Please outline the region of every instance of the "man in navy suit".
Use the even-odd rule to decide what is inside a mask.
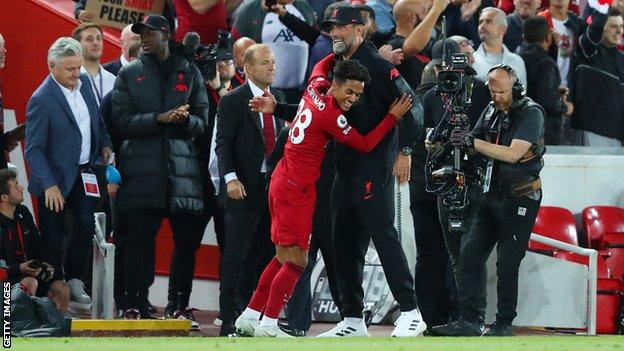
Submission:
[[[91,300],[85,292],[82,280],[95,225],[92,200],[96,190],[90,180],[94,179],[92,167],[98,162],[107,162],[112,155],[111,142],[98,113],[97,103],[87,77],[79,72],[83,63],[82,48],[79,42],[69,37],[62,37],[53,43],[48,52],[48,63],[50,74],[33,94],[27,106],[26,149],[26,158],[30,167],[29,192],[39,199],[39,222],[43,237],[47,245],[46,261],[55,267],[64,267],[55,271],[55,279],[67,279],[71,292],[71,301],[79,305],[75,307],[90,308]],[[63,246],[64,237],[68,231],[65,224],[66,208],[72,211],[73,235],[65,250]]]

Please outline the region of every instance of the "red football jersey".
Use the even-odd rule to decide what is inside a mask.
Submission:
[[[373,149],[396,124],[396,118],[389,113],[375,129],[363,137],[357,130],[351,127],[335,99],[330,95],[325,95],[320,92],[329,86],[326,77],[328,69],[333,63],[333,57],[330,56],[320,62],[318,67],[324,67],[325,72],[321,74],[316,70],[312,75],[308,86],[298,108],[297,115],[292,124],[285,148],[283,157],[275,168],[274,176],[283,176],[299,185],[303,185],[316,182],[320,175],[321,164],[325,154],[325,146],[331,137],[358,151],[366,153]]]

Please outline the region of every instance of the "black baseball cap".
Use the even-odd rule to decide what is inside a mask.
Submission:
[[[437,66],[442,65],[443,52],[445,49],[445,53],[444,53],[446,64],[451,65],[452,63],[451,56],[455,53],[460,53],[460,49],[458,44],[454,40],[450,39],[443,40],[439,40],[435,42],[432,48],[431,55],[431,65]],[[444,49],[444,42],[446,47]]]
[[[333,24],[336,24],[342,26],[350,24],[354,24],[363,25],[364,23],[360,11],[360,9],[350,5],[348,6],[338,6],[330,13],[329,17],[324,19],[323,24],[322,22],[323,27],[327,27]]]
[[[142,28],[146,27],[151,30],[157,31],[161,31],[166,33],[170,33],[170,30],[168,22],[163,16],[155,14],[148,14],[143,17],[141,21],[134,23],[131,27],[131,31],[137,34],[140,34]]]

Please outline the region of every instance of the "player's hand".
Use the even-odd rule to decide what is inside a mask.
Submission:
[[[272,114],[275,110],[277,102],[274,96],[267,90],[265,92],[266,96],[260,96],[254,97],[249,100],[249,105],[250,109],[254,112],[265,113]]]
[[[393,170],[393,174],[397,179],[400,183],[404,183],[410,181],[411,158],[410,156],[406,156],[401,153],[399,153],[395,162]]]
[[[409,111],[412,106],[412,98],[410,94],[404,93],[400,98],[395,100],[391,106],[388,112],[396,116],[397,121],[401,119],[406,112]]]
[[[30,263],[31,264],[33,260],[30,260],[20,264],[19,267],[20,273],[24,275],[24,276],[37,277],[40,273],[42,269],[41,267],[39,268],[34,268],[30,267]]]
[[[45,204],[47,208],[57,213],[63,210],[65,204],[65,200],[58,186],[55,185],[48,188],[44,191],[45,199]]]
[[[404,58],[404,55],[401,48],[395,49],[393,50],[391,45],[387,44],[384,44],[378,51],[379,56],[380,56],[387,61],[388,61],[394,65],[400,65]]]
[[[239,200],[243,199],[247,196],[245,188],[241,182],[237,179],[233,179],[228,182],[226,186],[227,186],[227,193],[229,197],[230,198],[234,200]]]

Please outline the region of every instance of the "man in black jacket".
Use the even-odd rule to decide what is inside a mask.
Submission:
[[[339,290],[342,302],[341,314],[345,318],[336,327],[320,336],[369,336],[362,315],[363,305],[362,274],[365,256],[371,237],[375,245],[389,285],[393,295],[400,305],[402,313],[392,336],[418,336],[427,328],[417,307],[413,279],[394,224],[394,187],[393,170],[400,179],[409,180],[411,153],[422,127],[422,112],[420,104],[414,104],[411,113],[405,116],[399,137],[396,132],[391,132],[369,154],[362,154],[343,145],[336,147],[336,174],[331,197],[336,263]],[[334,52],[339,59],[356,59],[368,69],[373,81],[361,97],[359,102],[346,115],[349,124],[363,134],[370,132],[383,118],[391,103],[404,92],[412,93],[411,88],[392,65],[378,56],[374,47],[362,39],[363,23],[359,9],[349,6],[343,6],[335,9],[325,24],[330,25]],[[393,167],[397,157],[408,161],[400,167]]]
[[[572,79],[570,90],[575,109],[571,122],[572,127],[583,131],[583,145],[590,146],[621,146],[624,138],[624,115],[623,95],[621,86],[624,81],[624,54],[618,50],[617,46],[624,30],[624,21],[621,11],[612,7],[605,13],[593,11],[591,24],[579,40],[579,44],[575,49],[574,56],[576,65]]]
[[[524,34],[525,42],[518,48],[517,52],[523,59],[527,68],[527,74],[528,88],[527,95],[543,107],[546,113],[545,130],[545,144],[550,145],[560,145],[561,119],[563,115],[570,116],[573,111],[573,105],[564,99],[560,91],[561,81],[557,62],[549,56],[547,51],[551,46],[553,37],[546,20],[540,16],[534,16],[526,20],[524,24]]]
[[[204,81],[198,68],[190,63],[178,50],[172,50],[169,43],[170,33],[166,19],[157,15],[146,15],[142,22],[133,24],[132,31],[141,35],[143,53],[139,58],[120,70],[112,95],[113,122],[119,136],[124,139],[120,150],[119,163],[124,182],[118,193],[118,212],[126,218],[125,283],[129,307],[125,314],[127,318],[152,317],[147,309],[139,304],[139,292],[146,290],[149,277],[144,261],[154,247],[154,241],[163,217],[168,216],[171,224],[175,246],[170,269],[169,300],[176,300],[178,309],[185,309],[188,305],[194,271],[195,253],[201,242],[203,232],[196,230],[203,204],[200,171],[192,139],[202,134],[206,127],[208,104]]]
[[[247,105],[251,97],[263,95],[264,91],[268,90],[282,103],[285,97],[277,90],[270,88],[275,75],[275,58],[270,48],[264,44],[254,44],[247,49],[244,56],[244,65],[247,82],[221,98],[217,111],[216,153],[218,158],[219,175],[223,179],[220,193],[227,196],[225,207],[225,249],[221,258],[220,271],[220,294],[219,299],[222,321],[220,334],[224,336],[236,332],[234,324],[239,312],[235,299],[241,271],[246,260],[248,266],[251,262],[259,273],[274,256],[274,251],[269,234],[270,217],[268,212],[267,183],[267,159],[275,147],[276,135],[283,126],[283,122],[271,115],[252,112]],[[255,255],[248,258],[250,249],[255,250]],[[258,275],[252,281],[253,287],[257,283]]]

